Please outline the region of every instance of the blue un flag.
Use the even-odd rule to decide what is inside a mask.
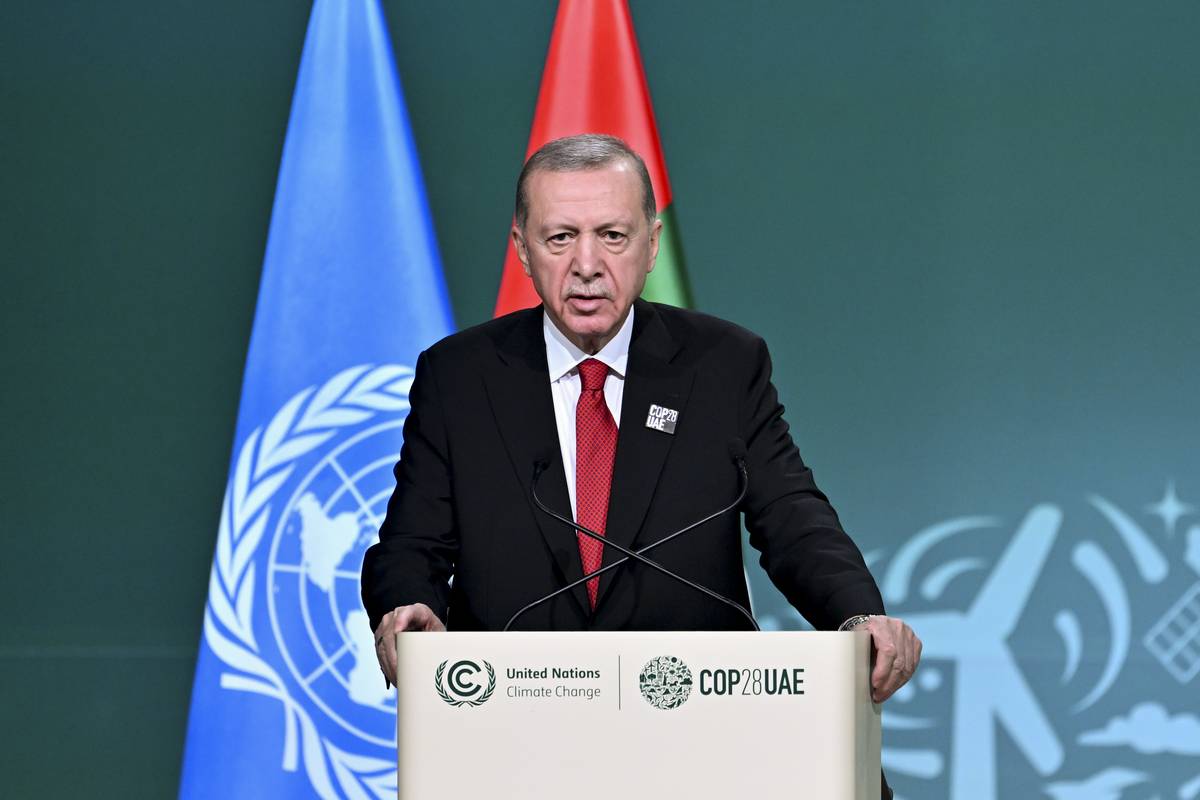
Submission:
[[[411,133],[378,0],[316,0],[309,25],[285,142],[211,576],[193,692],[180,792],[183,798],[395,797],[395,703],[376,664],[371,631],[359,599],[359,571],[364,550],[373,541],[393,484],[391,468],[398,457],[413,365],[418,352],[451,331],[452,322]]]

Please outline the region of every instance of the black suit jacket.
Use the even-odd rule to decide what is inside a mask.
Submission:
[[[454,630],[494,630],[525,604],[583,575],[574,531],[535,510],[529,496],[535,461],[550,463],[539,481],[539,495],[551,508],[572,517],[556,429],[539,308],[517,312],[447,337],[418,358],[394,492],[377,543],[368,550],[363,567],[363,599],[374,628],[393,607],[418,602],[427,604]],[[848,537],[792,442],[771,378],[771,363],[763,340],[741,327],[698,313],[637,300],[625,385],[606,535],[626,547],[638,548],[727,504],[737,495],[738,474],[729,452],[732,439],[745,442],[750,486],[740,508],[763,567],[788,599],[817,629],[832,629],[856,613],[883,613],[882,599],[857,547]],[[590,611],[582,585],[521,617],[517,629],[593,630],[744,629],[748,623],[740,614],[642,565],[631,562],[601,577],[596,610]],[[647,554],[674,571],[748,605],[738,515],[731,512]],[[674,435],[654,430],[645,425],[651,403],[679,411]],[[621,556],[612,547],[604,549],[605,565]]]

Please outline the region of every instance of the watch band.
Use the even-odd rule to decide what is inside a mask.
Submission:
[[[875,615],[860,614],[847,619],[838,629],[838,631],[847,631],[867,622]]]

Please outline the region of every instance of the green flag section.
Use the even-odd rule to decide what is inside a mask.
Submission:
[[[682,307],[691,307],[692,303],[690,290],[684,265],[673,206],[660,209],[659,217],[663,223],[658,254],[655,267],[648,277],[642,296],[646,300],[664,303]]]
[[[664,228],[657,262],[643,294],[646,299],[682,306],[692,305],[673,210],[671,189],[630,13],[625,0],[561,0],[558,9],[525,158],[553,139],[585,133],[602,133],[616,136],[626,141],[645,161]],[[540,301],[509,242],[495,309],[496,316],[537,305]]]

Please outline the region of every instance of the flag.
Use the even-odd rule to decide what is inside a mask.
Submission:
[[[644,159],[651,179],[663,228],[655,270],[648,277],[643,298],[685,307],[692,305],[674,216],[670,185],[630,13],[625,0],[561,0],[552,34],[526,157],[553,139],[585,133],[601,133],[621,137]],[[510,241],[506,257],[495,312],[496,316],[540,303]]]
[[[395,702],[376,663],[371,631],[358,594],[363,551],[373,542],[392,487],[415,360],[420,351],[451,331],[452,320],[410,128],[378,0],[315,0],[308,27],[282,157],[243,385],[227,487],[221,512],[193,690],[180,789],[182,798],[395,797]]]

